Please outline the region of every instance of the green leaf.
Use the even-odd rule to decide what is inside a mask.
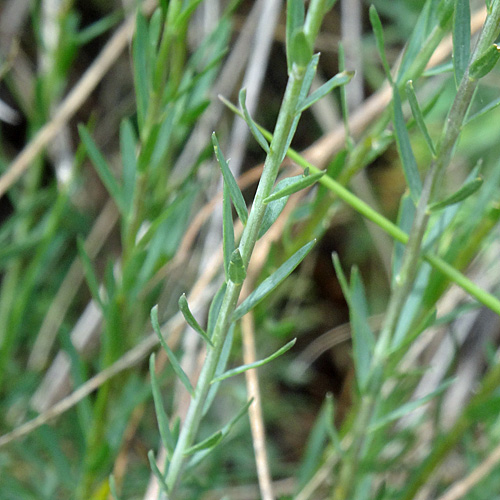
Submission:
[[[304,74],[302,86],[300,91],[299,96],[298,102],[304,102],[308,95],[317,70],[317,66],[319,62],[319,54],[314,54],[309,63]],[[299,113],[298,111],[295,113]]]
[[[225,293],[226,289],[226,283],[224,282],[219,289],[212,300],[209,310],[207,324],[207,333],[210,338],[212,337],[216,323]]]
[[[438,202],[432,203],[428,208],[428,212],[433,212],[441,210],[446,207],[460,202],[464,200],[479,190],[483,183],[483,177],[477,177],[470,181],[465,183],[460,189],[443,200]]]
[[[292,66],[293,60],[291,56],[292,50],[292,41],[294,33],[303,27],[305,19],[305,9],[303,0],[288,0],[287,5],[286,30],[286,49],[288,72],[290,74],[292,70]]]
[[[116,179],[115,178],[109,165],[97,147],[90,134],[84,125],[80,124],[78,127],[80,137],[95,168],[101,180],[111,196],[114,200],[122,214],[127,213],[127,211],[123,199],[122,191]]]
[[[133,203],[137,168],[136,149],[136,137],[132,126],[129,120],[123,120],[120,127],[120,142],[123,167],[122,182],[123,186],[122,189],[124,206],[127,211],[127,215],[131,213]]]
[[[136,95],[136,99],[139,130],[142,130],[148,106],[149,99],[150,77],[150,65],[147,57],[149,53],[149,38],[147,22],[140,9],[138,9],[136,23],[136,30],[133,45],[133,50],[132,54],[133,58],[134,82]]]
[[[229,266],[231,255],[235,248],[234,230],[231,206],[231,201],[228,188],[224,181],[223,188],[223,255],[225,275],[228,276]]]
[[[279,190],[274,192],[262,201],[266,204],[279,199],[283,197],[287,197],[301,190],[311,186],[319,180],[326,172],[321,172],[315,174],[304,176],[296,176],[292,177],[294,181],[283,188]]]
[[[335,88],[342,86],[346,84],[351,80],[354,75],[354,71],[343,71],[333,77],[316,90],[311,95],[298,105],[297,113],[301,113],[330,92]]]
[[[469,73],[469,77],[474,80],[482,78],[492,70],[498,61],[500,57],[500,46],[496,44],[493,44],[480,56],[472,62],[470,68]]]
[[[238,375],[247,371],[253,369],[260,367],[266,364],[280,356],[292,348],[296,342],[295,338],[273,354],[261,360],[234,368],[224,373],[219,376],[214,378],[211,382],[212,384],[220,382],[228,378]]]
[[[165,341],[162,334],[158,319],[158,307],[156,304],[151,310],[151,321],[153,328],[157,335],[162,346],[167,353],[168,356],[171,363],[172,367],[182,383],[193,398],[194,396],[194,390],[190,381],[173,352]]]
[[[169,420],[164,408],[159,385],[155,373],[155,355],[153,352],[150,357],[150,369],[151,383],[154,403],[160,436],[165,449],[169,458],[171,457],[175,447],[175,442],[170,431]]]
[[[310,43],[303,29],[302,28],[295,31],[292,36],[290,47],[290,59],[292,63],[296,65],[300,68],[306,68],[312,57],[313,53],[313,48]]]
[[[189,456],[197,452],[204,450],[210,450],[217,446],[223,438],[222,431],[219,430],[204,440],[197,444],[189,448],[184,451],[184,456]]]
[[[309,252],[312,248],[316,240],[313,240],[305,245],[294,254],[270,276],[263,281],[235,310],[233,316],[233,322],[239,319],[254,307],[272,291],[296,268]]]
[[[239,100],[240,106],[243,112],[245,121],[249,127],[252,134],[258,143],[263,149],[268,155],[270,150],[268,142],[258,128],[256,124],[251,117],[247,109],[246,104],[246,89],[244,88],[239,91]]]
[[[451,379],[444,382],[435,390],[423,397],[413,401],[404,404],[375,422],[371,425],[367,431],[369,433],[376,431],[390,423],[403,417],[434,398],[448,388],[456,379]]]
[[[258,234],[258,238],[262,237],[277,219],[283,210],[288,200],[288,196],[284,196],[268,203],[265,209],[263,220]],[[297,176],[290,177],[280,180],[273,189],[273,193],[277,192],[303,178],[302,174]]]
[[[403,114],[401,101],[398,89],[393,86],[393,116],[396,139],[399,155],[401,159],[403,170],[410,192],[411,197],[416,206],[422,190],[422,184],[416,161],[414,156],[404,118]]]
[[[243,262],[240,252],[237,247],[233,252],[231,256],[229,265],[228,270],[228,276],[231,281],[236,284],[242,284],[246,277],[246,269]]]
[[[179,308],[185,319],[188,325],[202,337],[204,341],[208,343],[213,348],[213,343],[206,333],[194,317],[190,310],[188,302],[185,294],[182,294],[178,302]]]
[[[369,16],[373,31],[376,39],[376,43],[380,58],[387,78],[390,83],[393,84],[393,81],[389,64],[386,57],[384,37],[382,24],[379,17],[376,9],[374,5],[371,5],[369,9]]]
[[[351,274],[351,285],[349,286],[337,254],[333,254],[333,264],[343,292],[349,306],[350,317],[353,330],[353,356],[356,369],[356,376],[360,392],[363,392],[366,388],[370,371],[371,361],[373,351],[375,343],[374,336],[368,322],[368,312],[364,289],[358,270],[354,267]]]
[[[109,485],[111,494],[113,498],[113,500],[120,500],[120,499],[117,493],[115,481],[113,474],[112,473],[109,477]]]
[[[406,84],[406,93],[411,107],[412,113],[418,126],[423,135],[426,142],[431,152],[434,157],[436,156],[436,152],[434,144],[429,134],[427,129],[422,111],[420,107],[414,90],[413,83],[410,79]]]
[[[164,494],[168,497],[169,490],[165,480],[164,476],[159,469],[156,463],[153,450],[148,451],[148,457],[151,469],[158,481],[160,488]]]
[[[470,28],[471,24],[470,11],[470,0],[456,0],[454,12],[453,31],[453,58],[455,81],[457,88],[462,79],[469,63],[470,55]]]
[[[238,215],[244,225],[247,223],[248,215],[246,204],[240,189],[221,151],[215,132],[212,135],[212,141],[216,157],[220,166],[224,180],[228,187],[229,193]]]
[[[90,259],[86,251],[84,242],[79,236],[77,240],[77,245],[80,258],[82,262],[84,272],[89,289],[91,293],[92,297],[100,307],[103,312],[105,310],[105,306],[100,294],[99,289],[99,283],[96,276]]]
[[[482,116],[488,112],[496,108],[500,105],[500,97],[499,97],[488,104],[475,113],[465,121],[464,126],[464,127],[477,118]]]

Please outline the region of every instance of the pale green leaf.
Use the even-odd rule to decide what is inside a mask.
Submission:
[[[453,58],[455,81],[457,87],[462,79],[469,63],[470,55],[470,42],[471,38],[470,29],[471,24],[470,5],[470,0],[456,0],[454,9],[453,32]]]
[[[249,127],[252,134],[258,143],[267,154],[269,153],[269,145],[262,133],[261,133],[253,119],[251,117],[246,106],[246,89],[242,88],[239,93],[239,101],[241,109],[242,109],[245,121]]]
[[[270,195],[264,199],[264,203],[267,204],[271,202],[279,199],[283,197],[287,197],[301,190],[311,186],[319,180],[326,172],[320,172],[315,174],[304,176],[296,176],[291,178],[295,181],[277,191],[275,191]]]
[[[393,82],[389,65],[388,63],[385,50],[385,46],[383,30],[382,24],[379,17],[376,9],[374,5],[371,5],[369,9],[369,16],[373,31],[375,36],[377,48],[379,53],[380,58],[388,80],[392,84]]]
[[[160,488],[164,494],[168,496],[168,487],[166,483],[164,475],[161,472],[158,467],[154,455],[154,453],[151,449],[148,453],[148,457],[151,469],[154,475],[158,481]]]
[[[477,177],[470,181],[465,183],[460,189],[443,200],[429,205],[428,210],[430,212],[434,212],[440,210],[449,206],[460,202],[464,200],[473,194],[480,189],[483,183],[483,177]]]
[[[201,336],[205,342],[206,342],[212,347],[214,346],[207,334],[199,324],[193,315],[191,311],[185,294],[182,294],[178,302],[179,308],[189,326]]]

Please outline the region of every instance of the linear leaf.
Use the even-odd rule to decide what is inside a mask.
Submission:
[[[270,150],[269,144],[263,135],[258,128],[256,124],[250,115],[246,106],[246,89],[244,88],[239,91],[239,100],[240,106],[243,112],[245,121],[249,127],[252,134],[258,143],[264,150],[268,155]]]
[[[233,322],[239,319],[254,307],[262,300],[273,290],[296,268],[309,252],[312,248],[316,240],[313,240],[305,245],[295,253],[270,276],[263,281],[235,310],[233,316]]]
[[[264,215],[259,232],[258,238],[262,237],[277,219],[283,210],[288,200],[288,196],[284,196],[277,199],[277,200],[268,202],[268,203],[265,209]],[[281,190],[304,177],[301,175],[290,177],[280,180],[273,189],[273,193]]]
[[[89,287],[92,297],[97,303],[100,307],[103,312],[105,308],[104,302],[101,297],[99,290],[99,284],[93,268],[91,260],[86,251],[84,242],[79,236],[77,240],[77,245],[80,258],[81,259],[87,283]]]
[[[123,120],[120,129],[120,138],[121,154],[123,166],[122,183],[123,201],[129,215],[132,205],[134,196],[135,182],[137,169],[136,148],[136,137],[132,126],[129,120]]]
[[[288,72],[290,75],[292,68],[292,64],[293,60],[291,56],[292,50],[292,41],[294,33],[298,30],[303,27],[305,18],[305,9],[303,0],[288,0],[287,4],[286,23],[286,49]]]
[[[483,177],[477,177],[470,181],[465,183],[460,189],[443,200],[432,204],[428,207],[428,211],[432,212],[440,210],[446,207],[460,202],[464,200],[473,194],[480,189],[483,183]]]
[[[375,431],[394,421],[403,417],[434,398],[445,390],[453,383],[455,379],[450,379],[440,384],[439,387],[430,393],[416,400],[404,404],[375,422],[375,423],[371,425],[368,431],[370,433]]]
[[[494,68],[498,61],[500,57],[500,46],[497,44],[493,44],[487,48],[485,52],[472,62],[470,68],[469,73],[469,77],[475,80],[481,78],[485,76]]]
[[[221,429],[199,443],[189,448],[184,451],[184,456],[189,456],[199,451],[206,450],[210,450],[217,446],[223,438],[223,434]]]
[[[404,174],[410,191],[410,195],[414,203],[417,204],[422,190],[422,184],[416,161],[414,156],[404,118],[403,114],[401,101],[397,87],[393,87],[393,113],[394,125],[398,150],[401,160]]]
[[[189,326],[195,331],[213,348],[213,344],[207,334],[199,324],[195,318],[190,310],[188,302],[185,294],[182,294],[178,302],[179,308]]]
[[[159,469],[156,463],[153,450],[148,451],[148,457],[151,469],[153,473],[157,479],[161,489],[168,499],[168,487],[165,480],[164,476]]]
[[[413,83],[410,79],[406,84],[406,92],[411,109],[416,122],[419,128],[422,133],[427,144],[433,156],[435,156],[436,152],[434,144],[428,132],[425,122],[424,117],[416,96],[413,85]]]
[[[304,176],[294,176],[294,182],[289,184],[285,187],[279,190],[274,192],[263,200],[266,205],[271,202],[286,196],[287,197],[301,190],[311,186],[319,180],[326,172],[321,172],[315,174]]]
[[[150,357],[150,369],[151,383],[154,403],[160,436],[165,449],[169,458],[171,457],[175,446],[175,442],[170,431],[169,420],[164,408],[160,390],[155,371],[155,355],[153,352]]]
[[[304,29],[300,28],[293,33],[290,46],[290,58],[291,62],[301,68],[305,68],[310,61],[313,54],[313,47],[309,41]]]
[[[464,123],[464,127],[470,123],[472,121],[481,116],[494,109],[500,105],[500,97],[499,97],[488,104],[472,115],[471,117],[467,118],[466,122]]]
[[[469,62],[470,54],[470,41],[471,37],[470,32],[471,21],[470,8],[470,0],[456,0],[454,10],[453,33],[453,61],[456,86],[458,86],[463,77]]]
[[[231,255],[235,248],[234,230],[229,189],[224,181],[223,188],[223,253],[224,267],[226,278],[228,278],[228,272]]]
[[[238,215],[243,224],[246,224],[248,218],[248,214],[246,204],[244,198],[238,185],[222,153],[215,132],[212,135],[212,141],[216,157],[220,166],[224,180],[228,187],[229,193]]]
[[[149,44],[149,38],[147,22],[143,15],[138,8],[136,23],[136,30],[133,43],[133,51],[132,55],[134,71],[134,80],[138,117],[139,129],[142,130],[148,106],[150,82],[150,62],[147,58],[149,52],[148,48]]]
[[[262,366],[266,364],[280,356],[292,348],[296,342],[296,339],[294,339],[274,353],[266,358],[261,360],[234,368],[213,379],[211,383],[217,383],[222,381],[226,379],[245,372],[251,369],[254,369]]]
[[[173,352],[165,341],[162,334],[158,319],[158,307],[156,304],[151,310],[151,321],[153,328],[157,335],[162,346],[167,353],[173,369],[181,381],[192,397],[194,397],[194,390],[190,381]]]
[[[298,102],[302,102],[306,99],[309,92],[317,70],[317,66],[319,61],[319,54],[314,54],[309,63],[304,74],[303,83],[300,91],[299,98]]]
[[[121,213],[127,213],[124,204],[122,191],[116,179],[115,178],[109,165],[97,147],[86,127],[82,123],[78,127],[80,137],[95,168],[101,180],[117,205]]]
[[[382,24],[379,17],[376,9],[374,5],[371,5],[369,11],[369,16],[373,31],[376,39],[376,43],[380,58],[388,80],[392,84],[393,82],[390,67],[388,63],[385,50],[385,46],[383,30]]]
[[[337,74],[321,86],[302,102],[298,106],[297,112],[301,113],[330,92],[335,88],[342,86],[346,84],[351,80],[354,75],[354,71],[343,71]]]

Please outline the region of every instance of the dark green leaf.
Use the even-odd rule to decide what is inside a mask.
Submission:
[[[500,46],[496,44],[493,44],[480,56],[472,62],[469,73],[469,77],[472,79],[479,79],[483,77],[491,71],[494,67],[498,61],[500,57]]]
[[[254,307],[281,283],[301,262],[313,247],[315,240],[313,240],[305,245],[294,254],[270,276],[263,281],[236,309],[233,315],[233,320],[235,321],[239,319]]]
[[[369,11],[369,16],[373,31],[376,39],[376,43],[380,58],[388,80],[392,84],[393,82],[389,65],[386,57],[384,37],[382,24],[379,17],[374,5],[371,5]]]
[[[190,381],[180,364],[176,357],[164,339],[161,330],[158,319],[158,307],[156,304],[151,310],[151,321],[153,328],[157,335],[162,346],[167,353],[173,369],[186,389],[187,389],[191,396],[194,397],[194,390]]]
[[[94,165],[99,176],[109,193],[114,200],[122,214],[127,212],[123,199],[122,191],[112,172],[110,167],[96,145],[88,131],[84,125],[80,124],[78,127],[80,137],[84,145],[91,160]]]
[[[456,86],[458,86],[463,77],[469,63],[470,53],[470,0],[456,0],[454,12],[453,33],[453,61]]]
[[[342,86],[346,84],[351,80],[354,75],[354,71],[344,71],[339,73],[333,77],[316,90],[311,95],[298,105],[297,113],[301,113],[330,92],[335,88]]]
[[[410,195],[414,203],[417,204],[422,190],[422,183],[411,145],[403,114],[401,101],[398,90],[395,86],[393,89],[393,107],[394,125],[398,150],[401,160],[404,174],[410,191]]]
[[[243,112],[245,121],[249,127],[252,134],[258,143],[268,155],[269,152],[269,145],[267,141],[263,135],[258,128],[256,124],[251,117],[246,107],[246,89],[242,88],[239,93],[239,100],[240,106]]]
[[[135,87],[139,130],[142,130],[143,125],[148,106],[150,82],[150,65],[147,59],[149,52],[149,38],[147,22],[140,9],[138,9],[136,23],[136,30],[133,45],[133,53],[134,81]]]
[[[406,92],[410,105],[413,115],[418,126],[423,135],[430,150],[433,156],[437,155],[436,154],[434,144],[429,134],[427,129],[422,111],[420,107],[414,90],[412,81],[410,79],[406,85]]]
[[[170,431],[169,420],[164,408],[159,385],[155,373],[155,355],[153,352],[150,357],[150,369],[151,383],[154,403],[160,436],[165,449],[169,458],[171,457],[175,446],[175,442]]]
[[[185,293],[179,299],[178,304],[180,310],[189,326],[201,336],[204,340],[206,342],[213,348],[213,344],[205,331],[201,327],[197,321],[194,317],[190,310],[188,302]]]
[[[236,368],[230,370],[213,379],[211,383],[217,383],[222,381],[226,379],[245,372],[251,369],[254,369],[262,366],[270,362],[283,354],[289,350],[295,345],[296,339],[294,339],[274,353],[266,358],[255,362],[240,366]]]
[[[465,183],[461,188],[454,193],[443,200],[432,204],[428,208],[428,212],[434,212],[442,209],[446,207],[460,202],[464,200],[479,190],[483,183],[482,177],[478,177]]]
[[[231,198],[239,217],[243,224],[246,224],[248,218],[248,214],[246,204],[240,189],[221,151],[215,132],[212,135],[212,140],[215,153],[223,175],[224,181],[227,185]]]
[[[287,197],[294,193],[313,185],[315,183],[326,173],[324,172],[314,174],[305,176],[299,176],[293,177],[294,181],[278,191],[274,191],[272,194],[264,199],[264,203],[267,204],[271,202],[279,199],[283,197]]]
[[[236,284],[242,284],[246,277],[246,271],[240,252],[237,247],[233,252],[231,256],[229,265],[228,270],[228,276],[231,281]]]

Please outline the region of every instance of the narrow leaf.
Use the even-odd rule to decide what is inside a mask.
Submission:
[[[122,191],[118,183],[113,174],[109,165],[97,147],[90,134],[84,125],[80,124],[78,127],[80,137],[95,168],[101,180],[118,207],[121,213],[126,213],[126,210],[123,201]]]
[[[234,230],[229,190],[225,181],[223,184],[223,255],[225,275],[228,277],[229,264],[231,255],[235,248]]]
[[[434,144],[429,134],[427,129],[422,111],[420,107],[414,90],[413,83],[410,79],[406,84],[406,92],[411,109],[416,122],[419,128],[422,133],[427,144],[433,156],[435,156],[436,152]]]
[[[206,450],[210,450],[217,446],[223,438],[223,433],[219,430],[204,440],[197,444],[189,448],[184,451],[184,456],[189,456],[199,451]]]
[[[287,4],[286,27],[286,50],[288,71],[289,75],[291,73],[293,60],[291,56],[292,52],[292,41],[294,33],[303,27],[305,18],[305,9],[303,0],[288,0]]]
[[[133,43],[133,54],[134,80],[139,128],[141,131],[147,111],[149,97],[150,75],[150,65],[147,59],[149,52],[148,48],[149,44],[149,38],[147,22],[144,16],[138,8],[136,23],[136,31]]]
[[[500,97],[499,97],[488,104],[472,115],[471,117],[467,118],[466,123],[465,121],[464,126],[468,125],[469,123],[479,117],[496,108],[500,105]]]
[[[497,44],[493,44],[480,56],[472,62],[469,73],[469,77],[472,79],[478,79],[483,77],[491,71],[494,67],[498,61],[500,57],[500,46]]]
[[[411,197],[416,206],[422,190],[422,184],[416,161],[414,156],[404,118],[402,110],[402,105],[398,90],[395,86],[393,89],[393,118],[397,145],[402,164],[403,170],[410,192]]]
[[[319,54],[315,54],[311,59],[306,69],[303,79],[303,81],[299,96],[298,102],[304,102],[308,95],[317,70],[317,66],[319,61]],[[296,112],[299,113],[299,111]]]
[[[258,143],[267,154],[269,154],[269,145],[267,141],[263,135],[258,128],[256,124],[250,115],[246,106],[246,89],[244,88],[239,91],[239,101],[241,109],[242,109],[245,121],[249,127],[252,134]]]
[[[277,219],[283,210],[288,200],[288,196],[284,196],[274,201],[270,201],[266,206],[262,223],[259,231],[258,238],[262,237]],[[297,176],[290,177],[280,180],[273,189],[273,193],[281,190],[299,180],[303,178],[302,174]]]
[[[135,182],[137,169],[136,148],[136,137],[132,126],[129,120],[124,120],[120,127],[120,138],[121,154],[123,166],[122,180],[123,188],[122,187],[124,205],[127,211],[127,214],[130,214],[134,196]]]
[[[311,186],[319,180],[326,172],[322,172],[314,174],[305,176],[300,176],[294,177],[294,182],[289,184],[285,187],[279,190],[274,192],[263,200],[266,205],[271,202],[286,196],[287,197],[301,190]]]
[[[300,68],[306,68],[312,57],[313,53],[313,48],[310,43],[303,29],[298,29],[293,33],[290,46],[290,58],[292,65],[295,64]]]
[[[99,289],[99,284],[93,268],[92,263],[86,251],[84,242],[79,236],[77,240],[77,245],[80,258],[81,259],[87,283],[93,299],[95,300],[100,307],[103,312],[105,307],[100,294]]]
[[[171,434],[169,424],[169,420],[164,408],[160,390],[155,371],[155,355],[153,352],[150,357],[150,370],[151,382],[155,411],[157,418],[159,431],[163,446],[166,450],[169,458],[171,457],[175,446],[175,442]]]
[[[392,84],[393,82],[389,64],[386,57],[384,37],[382,24],[379,17],[374,5],[371,5],[369,11],[369,16],[373,31],[376,39],[376,43],[380,58],[388,80]]]
[[[246,277],[246,271],[239,249],[237,248],[232,253],[229,265],[228,272],[229,279],[236,284],[242,284]]]
[[[213,333],[222,303],[225,294],[226,288],[226,283],[224,282],[219,289],[212,300],[209,310],[207,324],[207,333],[210,338],[212,338]]]
[[[221,151],[215,132],[212,135],[212,140],[215,153],[216,156],[221,169],[224,180],[228,187],[229,193],[238,215],[243,224],[246,224],[248,218],[248,214],[246,204],[240,189],[224,157]]]
[[[272,291],[296,268],[309,252],[315,243],[315,239],[305,245],[294,254],[270,276],[267,278],[238,306],[233,315],[233,322],[239,319],[254,307]]]
[[[245,372],[251,369],[254,369],[262,366],[266,364],[280,356],[289,350],[294,346],[296,340],[295,338],[273,354],[264,359],[255,362],[240,366],[236,368],[229,370],[221,375],[213,379],[211,383],[217,383],[222,381],[226,379]]]
[[[298,105],[297,113],[301,113],[336,88],[342,86],[346,84],[352,79],[354,75],[354,71],[343,71],[333,77],[312,93],[311,95]]]
[[[456,86],[458,86],[463,77],[469,62],[470,54],[470,28],[471,24],[470,11],[470,0],[456,0],[454,10],[453,33],[453,61]]]
[[[168,487],[165,480],[164,476],[159,469],[156,463],[153,450],[148,451],[148,457],[151,469],[153,473],[157,479],[161,489],[164,494],[168,496]]]
[[[178,302],[179,308],[189,326],[195,331],[213,348],[213,344],[207,334],[199,324],[195,318],[190,310],[188,302],[185,294],[182,294]]]
[[[190,381],[173,352],[165,341],[162,334],[158,319],[158,307],[156,304],[151,310],[151,321],[153,328],[157,335],[162,346],[167,353],[173,369],[186,389],[193,398],[194,396],[194,390]]]
[[[423,397],[413,401],[404,404],[375,422],[375,423],[371,425],[368,431],[370,433],[375,431],[394,421],[399,419],[407,415],[416,409],[434,398],[448,388],[455,380],[451,379],[444,382],[435,390]]]
[[[428,208],[428,212],[434,212],[442,209],[446,207],[460,202],[464,200],[479,190],[483,183],[483,177],[476,177],[476,178],[466,183],[458,190],[443,200],[432,204]]]

